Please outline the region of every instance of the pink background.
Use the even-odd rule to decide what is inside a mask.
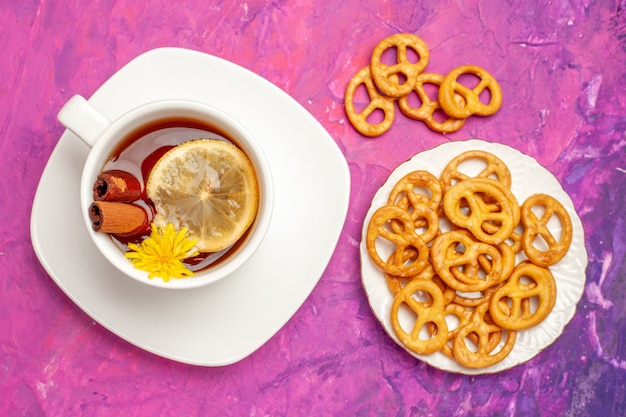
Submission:
[[[3,53],[0,62],[0,179],[0,414],[10,416],[218,416],[227,415],[250,416],[425,416],[429,415],[626,416],[625,224],[626,210],[626,3],[622,0],[523,1],[331,1],[327,0],[208,2],[193,0],[138,2],[115,0],[60,2],[5,1],[0,4],[0,41]],[[58,109],[73,93],[89,96],[121,66],[145,51],[162,46],[178,46],[206,52],[237,63],[270,80],[300,102],[331,134],[349,163],[352,180],[350,208],[337,249],[318,285],[292,319],[260,349],[236,364],[215,368],[195,367],[160,358],[135,347],[101,327],[68,299],[41,267],[30,244],[29,225],[32,203],[41,173],[64,128],[55,120]],[[371,198],[393,168],[416,153],[439,144],[474,137],[507,144],[536,158],[562,182],[583,221],[589,258],[586,287],[575,316],[560,338],[531,361],[496,375],[467,377],[436,370],[408,355],[388,338],[371,312],[360,282],[358,247],[363,220]],[[428,71],[443,73],[469,62],[486,68],[502,83],[504,105],[494,117],[470,119],[460,132],[443,136],[430,131],[422,124],[398,115],[390,132],[374,140],[359,135],[346,120],[342,98],[349,79],[366,63],[373,48],[384,36],[407,31],[423,38],[432,52]]]

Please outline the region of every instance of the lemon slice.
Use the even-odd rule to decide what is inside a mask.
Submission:
[[[166,152],[155,164],[147,180],[146,193],[155,205],[156,213],[153,221],[160,227],[164,227],[171,222],[177,230],[186,227],[191,237],[199,239],[196,245],[199,252],[214,252],[227,248],[237,241],[251,225],[256,215],[259,198],[257,178],[252,163],[244,153],[234,145],[226,141],[213,139],[198,139],[181,144]]]

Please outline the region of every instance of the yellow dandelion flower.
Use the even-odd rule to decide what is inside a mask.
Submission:
[[[167,224],[165,230],[161,230],[153,222],[151,225],[151,235],[138,244],[129,243],[127,247],[131,250],[124,255],[131,260],[135,268],[149,272],[149,278],[160,277],[167,283],[171,278],[182,278],[195,275],[181,262],[186,258],[197,255],[198,252],[193,250],[197,240],[196,238],[189,238],[187,229],[183,228],[177,232],[172,223]]]

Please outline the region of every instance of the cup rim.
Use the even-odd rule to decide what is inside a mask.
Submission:
[[[202,287],[219,281],[229,276],[248,261],[263,241],[269,227],[274,205],[274,187],[270,164],[258,140],[244,125],[228,113],[212,105],[196,101],[183,99],[164,99],[143,104],[128,110],[112,121],[104,130],[89,153],[83,167],[80,186],[81,209],[85,225],[91,238],[104,257],[115,267],[127,276],[139,282],[155,287],[170,289],[185,289]],[[100,173],[105,162],[119,143],[131,132],[152,120],[161,118],[190,117],[199,117],[234,137],[254,164],[259,184],[260,198],[256,216],[245,244],[226,260],[213,267],[196,272],[194,276],[181,279],[170,279],[167,283],[160,278],[148,278],[148,272],[135,268],[108,234],[94,231],[89,216],[88,209],[93,200],[93,184],[96,176]]]

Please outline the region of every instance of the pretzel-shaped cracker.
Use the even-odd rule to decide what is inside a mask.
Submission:
[[[520,209],[514,195],[498,181],[488,178],[470,178],[456,184],[445,193],[443,201],[444,212],[449,220],[457,226],[467,228],[479,240],[483,242],[496,245],[508,239],[519,222],[520,218]],[[485,229],[484,225],[487,221],[496,227],[494,232],[494,228]],[[463,207],[466,203],[469,208],[469,214],[464,213]],[[494,201],[496,206],[487,203],[487,201]],[[497,207],[497,212],[492,208]]]
[[[507,335],[506,341],[500,349],[496,351],[494,345],[493,340],[494,334],[502,333],[504,331],[496,325],[488,323],[487,315],[489,306],[489,303],[484,303],[476,308],[469,323],[463,326],[458,332],[453,342],[453,353],[454,357],[458,363],[469,368],[481,368],[493,365],[501,361],[510,353],[514,346],[516,338],[516,332],[511,330],[506,331]],[[475,344],[475,348],[469,348],[468,343]],[[474,334],[474,339],[469,336]]]
[[[369,255],[377,266],[387,273],[398,276],[407,277],[416,275],[424,269],[428,262],[429,249],[425,242],[416,234],[414,225],[410,216],[406,211],[394,206],[383,206],[375,211],[369,223],[366,236],[366,245]],[[381,258],[376,246],[376,241],[379,237],[394,244],[394,258],[393,262],[386,262]],[[404,257],[406,248],[413,248],[419,254],[413,263],[406,263]],[[399,222],[402,226],[400,232],[394,232],[389,225],[392,222]]]
[[[386,282],[391,293],[395,297],[398,293],[407,283],[417,279],[429,279],[437,285],[442,290],[444,298],[444,306],[452,303],[456,296],[456,292],[448,286],[439,277],[435,275],[430,278],[425,277],[432,272],[432,267],[427,267],[424,271],[413,277],[399,277],[388,274],[385,274]],[[430,269],[429,273],[425,273],[426,269]]]
[[[492,115],[501,107],[502,101],[502,94],[500,86],[493,76],[483,68],[473,65],[463,65],[453,70],[446,75],[440,86],[438,98],[441,106],[446,113],[450,116],[459,119],[464,119],[473,115],[486,116]],[[473,88],[468,87],[459,82],[458,79],[462,74],[474,74],[480,78],[480,82]],[[480,95],[486,88],[490,93],[490,101],[486,104],[481,101]],[[464,98],[465,102],[463,106],[458,104],[456,97],[457,94]]]
[[[443,75],[432,73],[421,73],[417,76],[413,90],[417,95],[421,104],[418,108],[411,106],[409,99],[410,95],[408,94],[399,98],[398,105],[403,114],[413,119],[423,121],[431,129],[440,133],[450,133],[458,130],[465,124],[465,119],[458,119],[449,117],[443,121],[439,121],[435,120],[435,113],[442,108],[438,100],[430,98],[423,84],[430,84],[439,87],[444,78]],[[463,105],[464,99],[457,94],[455,98],[459,101],[458,105]]]
[[[455,316],[459,324],[456,327],[452,328],[448,324],[448,336],[446,344],[441,348],[441,352],[453,359],[453,352],[452,347],[447,343],[453,341],[461,328],[469,323],[472,317],[473,312],[474,311],[458,304],[452,303],[446,305],[443,312],[444,318],[447,316]],[[437,329],[433,326],[428,326],[429,333],[434,334]]]
[[[455,184],[471,177],[460,170],[461,165],[469,161],[476,160],[486,165],[478,174],[472,177],[483,178],[494,177],[507,188],[510,189],[512,181],[510,170],[504,162],[495,155],[489,152],[480,150],[470,150],[462,153],[450,160],[441,173],[440,178],[442,189],[445,192]]]
[[[417,170],[407,174],[396,183],[389,194],[388,204],[395,205],[407,210],[419,203],[424,203],[434,209],[438,208],[442,199],[443,194],[440,182],[434,175],[427,171],[423,170]],[[422,192],[422,189],[430,192],[430,196],[426,193]]]
[[[431,264],[427,263],[426,267],[416,275],[411,277],[401,277],[385,273],[385,279],[388,287],[393,296],[396,296],[401,289],[410,281],[416,279],[431,280],[436,283],[442,291],[444,296],[444,305],[446,305],[453,301],[457,293],[443,282],[440,277],[436,276]],[[405,249],[403,258],[404,262],[413,262],[418,259],[419,254],[412,248]],[[392,254],[388,260],[388,263],[395,263],[395,254]]]
[[[423,239],[425,243],[429,243],[439,232],[439,217],[437,211],[424,204],[417,203],[410,212],[411,219],[413,220],[416,234]],[[390,225],[393,231],[399,234],[404,226],[401,223],[396,221],[391,221]]]
[[[451,327],[449,322],[448,325],[448,342],[441,348],[441,352],[452,359],[454,359],[452,344],[458,333],[465,325],[469,324],[472,318],[474,310],[473,308],[467,308],[461,305],[453,303],[447,304],[443,312],[444,316],[452,316],[456,317],[458,323],[456,327]],[[495,332],[490,334],[486,350],[491,351],[497,347],[502,337],[502,332]],[[478,345],[479,341],[478,337],[476,333],[469,333],[467,337],[474,345]],[[427,325],[428,330],[431,335],[436,331],[436,327],[431,325]],[[488,314],[484,317],[488,320]],[[486,323],[492,324],[490,320]]]
[[[432,264],[435,271],[445,283],[455,290],[466,292],[478,292],[500,283],[506,278],[504,274],[505,268],[502,255],[494,246],[474,240],[465,233],[455,231],[451,231],[442,234],[433,240],[431,251]],[[484,278],[478,275],[470,276],[460,268],[454,267],[477,265],[480,255],[486,255],[491,262],[489,271],[485,271]],[[456,248],[460,245],[464,248],[464,252],[457,252]]]
[[[408,277],[397,276],[387,273],[385,273],[386,282],[391,293],[395,296],[410,280],[417,279],[421,279],[432,280],[435,275],[434,269],[428,262],[424,269],[414,276]],[[403,255],[403,263],[411,263],[416,261],[420,255],[414,248],[406,248]],[[389,258],[387,262],[393,265],[396,261],[394,252]],[[442,290],[445,288],[440,286]]]
[[[490,314],[495,324],[505,329],[514,330],[521,330],[534,326],[543,320],[552,310],[556,301],[556,283],[552,274],[549,269],[535,265],[531,262],[525,261],[518,265],[505,285],[498,289],[493,295],[490,301]],[[531,312],[528,308],[532,297],[537,298],[537,309]],[[523,278],[532,280],[530,282],[524,282]],[[507,306],[509,301],[511,305]]]
[[[433,282],[428,280],[411,280],[395,297],[391,309],[391,322],[395,333],[402,343],[409,349],[419,354],[428,354],[440,350],[446,343],[448,336],[448,327],[443,315],[444,305],[442,290]],[[399,309],[404,304],[417,315],[414,325],[408,334],[402,327],[399,320]],[[436,330],[429,339],[424,339],[419,336],[428,324],[434,325]],[[427,301],[418,301],[413,295],[418,292],[429,296]]]
[[[377,87],[387,96],[397,98],[409,94],[415,85],[418,74],[422,72],[427,65],[429,60],[429,51],[426,45],[422,39],[416,35],[405,33],[392,35],[382,40],[374,49],[371,58],[370,66],[372,71],[372,77]],[[391,65],[387,65],[381,62],[382,55],[388,48],[396,48],[396,53],[397,63]],[[410,62],[407,55],[407,48],[414,50],[419,56],[418,62],[414,63]],[[403,84],[398,74],[402,74],[406,79]]]
[[[353,126],[362,134],[366,136],[373,137],[378,136],[386,132],[392,125],[395,115],[394,99],[380,94],[376,88],[371,77],[370,66],[365,66],[349,81],[344,98],[344,103],[347,116]],[[360,112],[355,109],[354,102],[354,96],[357,89],[360,85],[364,85],[368,94],[370,101],[364,109]],[[367,119],[376,111],[381,111],[385,118],[380,122],[376,124],[370,123]]]
[[[492,259],[489,259],[487,254],[481,254],[477,256],[476,260],[468,264],[455,266],[451,267],[450,270],[454,276],[459,281],[470,285],[484,273],[490,273],[492,266]],[[515,267],[516,260],[515,253],[508,244],[503,242],[497,245],[496,247],[502,256],[502,262],[503,268],[500,282],[506,280],[511,274]],[[485,294],[493,286],[484,290]]]
[[[522,246],[524,251],[529,259],[536,264],[542,266],[550,266],[561,260],[567,252],[571,243],[573,231],[571,220],[564,206],[558,201],[549,195],[543,194],[536,194],[529,197],[523,204],[521,210],[522,217],[521,219],[524,226],[524,232],[522,236]],[[558,217],[562,228],[560,240],[557,240],[549,229],[548,223],[555,214]],[[548,246],[548,250],[541,250],[534,245],[534,241],[540,235]],[[542,206],[546,209],[539,219],[531,209],[535,206]]]
[[[406,175],[396,183],[390,193],[388,200],[388,204],[397,206],[409,212],[416,228],[425,228],[426,230],[420,234],[426,243],[430,242],[439,232],[439,221],[438,210],[442,197],[441,188],[439,182],[435,176],[426,171],[417,170]],[[395,222],[391,224],[394,231],[398,231],[398,226]],[[427,190],[430,194],[423,192],[422,189]]]

